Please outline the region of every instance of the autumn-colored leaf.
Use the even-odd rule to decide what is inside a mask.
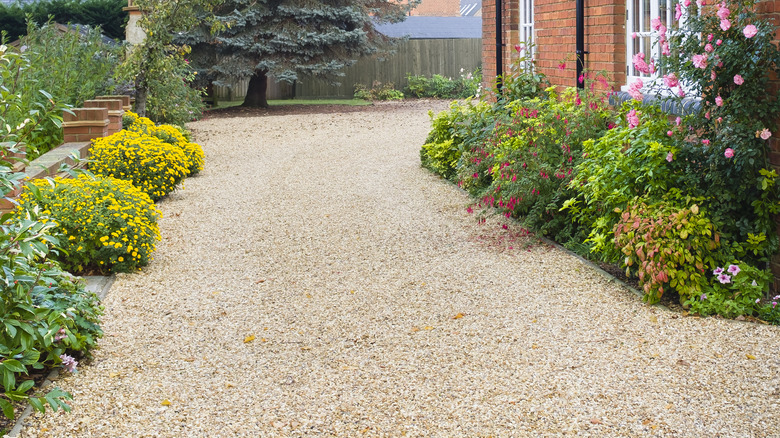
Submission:
[[[162,406],[170,406],[171,404],[171,403],[168,399],[164,399],[161,403]]]
[[[756,360],[756,357],[754,355],[750,354],[746,354],[746,358],[750,360]]]
[[[120,373],[116,372],[110,372],[109,375],[109,377],[113,378],[120,377]]]
[[[246,343],[252,342],[252,341],[256,339],[255,335],[250,335],[245,337],[243,342]]]
[[[225,384],[226,388],[231,388],[235,387],[235,385],[229,382]]]
[[[432,330],[435,328],[432,326],[426,326],[422,329],[427,330]]]
[[[596,418],[593,418],[589,421],[593,424],[602,424],[602,421],[600,419]]]
[[[459,319],[464,317],[465,315],[462,313],[458,313],[452,318],[455,319]]]

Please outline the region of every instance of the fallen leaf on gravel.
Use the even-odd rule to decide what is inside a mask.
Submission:
[[[684,360],[681,359],[677,361],[678,365],[686,366],[690,366],[690,363],[689,363]]]
[[[110,372],[109,375],[109,377],[113,378],[120,377],[120,373],[116,372]]]
[[[658,320],[656,316],[652,315],[651,315],[649,319],[650,321],[650,322],[654,323],[658,323]]]
[[[649,425],[652,421],[651,419],[646,419],[642,421],[642,424],[645,425]]]
[[[225,386],[228,388],[232,388],[236,386],[235,385],[231,383],[227,382]]]
[[[171,404],[171,403],[168,399],[164,399],[161,403],[162,406],[170,406]]]
[[[343,366],[342,365],[341,370],[357,370],[358,368],[359,367],[351,366]]]
[[[432,330],[435,328],[432,326],[426,326],[425,325],[424,330]]]
[[[757,358],[754,355],[750,354],[746,354],[746,358],[750,360],[754,360]]]
[[[256,284],[257,284],[265,282],[267,280],[264,278],[262,278],[258,280],[257,279]]]
[[[272,424],[273,427],[278,428],[283,428],[285,425],[286,424],[280,421],[274,421]]]
[[[307,293],[306,296],[306,298],[312,298],[312,295]]]
[[[252,342],[252,341],[256,339],[257,338],[253,335],[250,335],[245,337],[243,342],[246,343]]]
[[[420,331],[420,328],[415,326],[413,327],[412,327],[411,331],[414,332],[416,332]]]
[[[602,422],[601,420],[596,418],[593,418],[589,421],[593,424],[602,424]]]
[[[459,319],[464,317],[464,314],[463,313],[459,313],[457,314],[452,318],[455,319]]]
[[[667,411],[668,410],[672,409],[673,405],[671,404],[667,404],[666,407]]]
[[[261,338],[260,341],[263,342],[267,342],[267,339],[265,338]]]

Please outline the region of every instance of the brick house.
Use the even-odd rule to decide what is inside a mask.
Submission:
[[[616,87],[625,87],[638,73],[631,64],[632,56],[639,52],[650,53],[653,41],[650,29],[650,20],[658,16],[669,28],[674,15],[675,0],[483,0],[482,8],[483,42],[482,58],[484,85],[489,87],[495,79],[498,66],[497,49],[500,45],[502,71],[507,71],[507,67],[518,56],[514,45],[531,41],[534,45],[533,54],[538,71],[546,75],[552,84],[560,86],[577,86],[577,31],[578,9],[581,10],[583,63],[582,68],[591,71],[606,71]],[[757,3],[759,12],[776,26],[780,26],[780,0],[764,0]],[[770,139],[770,162],[780,170],[780,141],[776,135]],[[776,256],[771,264],[775,277],[774,291],[780,291],[780,256]],[[497,22],[500,22],[500,44],[496,38]],[[780,29],[774,38],[780,41]],[[560,68],[560,64],[565,61],[565,68]],[[500,5],[498,18],[496,4]],[[778,220],[778,232],[780,235],[780,220]],[[778,127],[772,132],[780,132]],[[777,81],[773,86],[778,87]]]

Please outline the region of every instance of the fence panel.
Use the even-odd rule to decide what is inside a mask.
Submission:
[[[473,71],[481,66],[481,39],[411,39],[400,43],[395,54],[389,56],[385,59],[363,58],[354,65],[345,69],[345,75],[339,79],[340,85],[333,85],[325,81],[302,77],[296,84],[295,97],[303,99],[324,98],[349,98],[353,96],[355,84],[363,84],[370,87],[375,80],[383,83],[392,82],[396,89],[402,89],[407,85],[406,74],[431,76],[436,73],[448,77],[459,77],[461,68],[468,72]]]

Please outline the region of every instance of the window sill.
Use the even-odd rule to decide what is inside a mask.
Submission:
[[[672,98],[664,99],[660,99],[654,95],[643,94],[642,105],[647,105],[659,107],[663,111],[671,115],[678,116],[683,116],[700,113],[702,108],[702,103],[700,99],[687,97],[680,100]],[[625,102],[633,99],[629,93],[624,91],[618,91],[610,95],[609,100],[610,105],[618,106]]]

